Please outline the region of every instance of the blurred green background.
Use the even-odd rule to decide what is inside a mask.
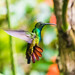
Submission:
[[[27,64],[26,56],[25,54],[27,46],[27,42],[26,42],[23,40],[13,37],[12,36],[12,40],[11,41],[9,36],[5,31],[4,33],[3,29],[9,29],[8,25],[7,14],[6,0],[0,0],[0,75],[13,75],[12,72],[12,61],[11,52],[11,48],[12,48],[14,64],[15,75],[46,75],[48,71],[49,67],[50,66],[55,62],[52,62],[53,57],[57,57],[58,53],[58,46],[57,35],[56,37],[57,33],[56,26],[45,26],[42,31],[42,39],[39,45],[43,50],[42,57],[41,56],[40,61],[36,61],[36,63]],[[56,20],[54,15],[53,0],[9,0],[10,19],[10,28],[13,29],[24,30],[29,31],[31,32],[34,27],[35,26],[36,22],[40,21],[46,23],[56,23]],[[12,44],[12,46],[10,49],[10,40]]]

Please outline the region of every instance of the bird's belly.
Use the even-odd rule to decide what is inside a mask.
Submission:
[[[33,39],[33,40],[31,44],[30,48],[32,48],[36,45],[38,45],[39,41],[39,40],[40,39],[37,38]]]
[[[29,54],[31,55],[33,53],[33,49],[35,45],[38,45],[39,41],[39,40],[40,39],[37,38],[33,39],[33,40],[29,48]]]

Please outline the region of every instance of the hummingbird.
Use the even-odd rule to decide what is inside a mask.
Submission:
[[[21,39],[26,41],[28,44],[27,45],[26,56],[27,62],[29,65],[31,61],[31,59],[34,64],[36,60],[38,61],[40,56],[41,58],[42,56],[43,49],[39,47],[39,44],[41,40],[41,34],[42,28],[46,25],[57,25],[52,23],[47,23],[37,22],[35,25],[34,30],[33,28],[32,32],[21,30],[5,30],[5,32],[6,32],[10,35]]]

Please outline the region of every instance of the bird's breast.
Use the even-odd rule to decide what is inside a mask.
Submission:
[[[39,38],[37,37],[35,38],[34,38],[32,42],[33,43],[33,47],[34,46],[39,44]]]

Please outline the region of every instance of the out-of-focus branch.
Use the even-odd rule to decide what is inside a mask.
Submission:
[[[68,28],[67,15],[66,17],[68,5],[69,0],[54,0],[54,7],[55,13],[57,20],[57,25],[58,31],[64,31],[65,32]]]
[[[69,0],[63,0],[63,4],[62,11],[62,18],[63,26],[62,27],[64,32],[66,32],[68,28],[67,15],[68,6]]]
[[[14,60],[13,53],[12,42],[12,38],[13,37],[9,36],[9,39],[10,43],[9,41],[10,47],[10,53],[11,61],[12,71],[13,75],[17,75],[15,73],[15,69]],[[11,27],[10,15],[9,4],[9,0],[6,0],[7,13],[8,25],[9,30]]]
[[[10,16],[9,5],[9,0],[6,0],[6,1],[7,13],[8,25],[9,29],[11,25],[10,20]]]
[[[72,27],[70,26],[75,26],[75,24],[73,25],[73,23],[72,24],[72,25],[71,25],[69,21],[71,20],[69,18],[71,18],[71,15],[69,13],[72,11],[70,11],[68,12],[68,7],[69,1],[71,1],[70,4],[72,4],[72,0],[54,0],[54,7],[55,13],[57,20],[57,24],[58,34],[59,48],[59,58],[58,63],[60,71],[61,71],[65,74],[63,75],[75,75],[75,66],[74,68],[75,64],[75,51],[72,50],[75,50],[74,47],[75,49],[75,36],[74,29],[73,31],[74,27],[73,28],[72,30]],[[74,11],[72,16],[74,17],[75,14]],[[69,14],[69,16],[68,18],[67,14]],[[74,22],[74,20],[70,21],[72,22]],[[72,8],[75,6],[71,5],[74,6]]]
[[[62,4],[63,4],[62,0],[53,0],[54,2],[54,9],[57,20],[57,25],[58,31],[61,31],[62,30],[61,25],[62,27],[62,17],[61,19],[62,15]]]

